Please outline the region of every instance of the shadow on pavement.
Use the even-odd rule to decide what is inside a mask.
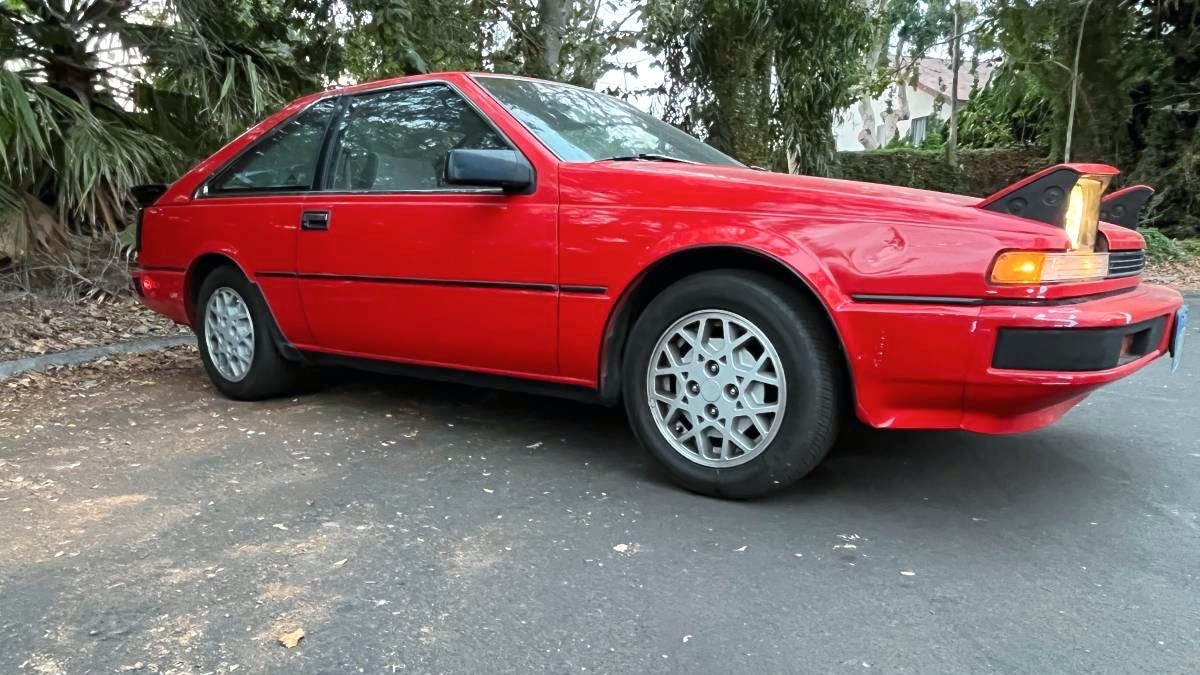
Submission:
[[[998,509],[1028,511],[1031,518],[1052,518],[1057,504],[1086,499],[1088,494],[1103,487],[1113,471],[1094,447],[1105,442],[1104,436],[1061,426],[1016,436],[988,436],[955,431],[886,431],[854,427],[842,437],[823,463],[797,485],[774,496],[748,503],[756,509],[807,508],[822,502],[871,509],[894,509],[906,504],[927,502],[971,512],[990,512]],[[435,416],[463,420],[499,435],[531,432],[563,441],[539,457],[539,461],[586,461],[595,470],[618,473],[632,480],[680,492],[640,448],[625,422],[624,410],[547,397],[342,370],[325,375],[324,395],[353,400],[353,405],[375,410],[414,405]]]

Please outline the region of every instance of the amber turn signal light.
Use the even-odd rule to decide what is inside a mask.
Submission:
[[[1046,255],[1044,252],[1007,252],[999,255],[993,266],[991,277],[993,283],[1006,284],[1036,284],[1040,282]]]
[[[1108,265],[1108,253],[1074,252],[1010,251],[999,254],[993,264],[990,276],[992,283],[1010,285],[1034,285],[1046,283],[1100,279],[1107,275]]]

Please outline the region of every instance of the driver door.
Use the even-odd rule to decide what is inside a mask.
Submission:
[[[322,190],[305,198],[297,249],[297,268],[303,305],[319,351],[516,375],[554,375],[557,368],[557,203],[554,184],[540,185],[529,194],[506,194],[498,190],[450,186],[443,181],[446,155],[451,148],[516,148],[449,84],[432,81],[349,96],[331,135]]]

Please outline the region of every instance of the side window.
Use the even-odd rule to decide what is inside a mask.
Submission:
[[[315,175],[321,144],[336,105],[336,99],[328,99],[318,102],[300,114],[287,121],[238,158],[209,184],[209,193],[231,194],[264,191],[301,191],[310,189]]]
[[[331,166],[328,188],[335,191],[403,191],[436,189],[448,186],[444,181],[446,156],[450,149],[508,149],[506,142],[450,87],[440,84],[398,89],[361,95],[352,99],[347,112],[338,124],[337,147]]]

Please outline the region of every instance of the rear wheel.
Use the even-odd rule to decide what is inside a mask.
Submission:
[[[814,468],[831,448],[837,432],[839,375],[836,344],[817,308],[790,287],[759,273],[732,270],[703,273],[678,281],[653,300],[636,322],[627,345],[623,376],[624,398],[632,427],[653,456],[685,487],[707,495],[737,498],[756,497],[791,484]]]
[[[241,400],[255,400],[280,395],[291,389],[295,382],[297,366],[280,356],[275,338],[276,328],[264,301],[254,286],[237,270],[231,267],[218,267],[204,279],[197,294],[196,311],[199,348],[206,371],[216,388],[228,397]]]

